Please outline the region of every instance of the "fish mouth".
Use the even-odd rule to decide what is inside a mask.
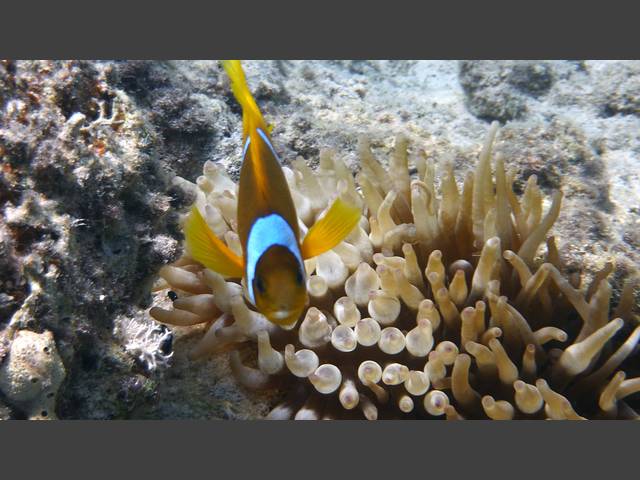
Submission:
[[[292,310],[276,310],[267,315],[268,319],[277,324],[283,327],[291,326],[295,324],[299,316],[299,312]]]
[[[279,320],[283,320],[291,316],[295,312],[293,312],[289,310],[277,310],[279,311],[274,311],[271,315],[274,319]]]

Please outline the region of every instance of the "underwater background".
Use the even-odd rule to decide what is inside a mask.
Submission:
[[[150,289],[160,267],[177,259],[182,252],[178,216],[193,202],[175,182],[176,175],[195,182],[207,160],[220,164],[237,181],[241,157],[241,116],[219,63],[211,61],[58,61],[1,61],[0,70],[0,418],[202,418],[238,419],[262,417],[273,405],[273,394],[257,394],[237,386],[224,355],[193,362],[185,354],[199,337],[187,329],[159,327],[146,313],[153,301]],[[568,270],[591,276],[612,261],[616,267],[610,280],[615,304],[624,280],[638,268],[640,256],[640,61],[248,61],[243,64],[252,90],[268,122],[273,124],[272,140],[285,165],[300,155],[316,168],[320,148],[332,148],[350,167],[357,169],[357,141],[364,134],[381,160],[391,155],[397,133],[406,135],[411,148],[424,150],[436,161],[452,161],[459,180],[474,165],[491,121],[502,124],[496,143],[521,181],[534,173],[545,197],[561,186],[564,192],[563,209],[552,231]]]

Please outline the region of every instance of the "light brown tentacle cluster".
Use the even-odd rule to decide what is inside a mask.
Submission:
[[[230,351],[233,374],[248,388],[280,388],[286,395],[267,417],[274,419],[366,418],[533,419],[639,418],[627,401],[640,387],[632,357],[637,351],[640,334],[633,298],[634,280],[627,282],[611,321],[609,313],[612,293],[607,278],[614,268],[608,263],[589,287],[581,288],[575,277],[567,281],[554,238],[547,235],[560,213],[562,192],[555,192],[547,208],[535,175],[528,178],[521,198],[514,193],[514,173],[505,170],[504,158],[491,152],[498,125],[492,125],[475,169],[458,185],[451,164],[445,164],[437,189],[435,164],[425,157],[409,158],[406,139],[398,137],[388,170],[375,159],[365,139],[359,145],[361,171],[354,177],[344,163],[330,151],[322,151],[318,171],[313,173],[300,158],[285,172],[304,232],[339,195],[362,208],[362,221],[340,245],[306,264],[310,305],[296,324],[287,330],[273,325],[247,303],[243,286],[208,270],[186,256],[161,270],[155,290],[171,289],[179,295],[170,311],[154,307],[149,313],[160,323],[183,326],[206,324],[206,332],[191,354],[194,359]],[[235,250],[240,249],[235,228],[237,186],[218,165],[207,162],[195,185],[181,178],[177,182],[197,194],[196,203],[213,231]],[[239,345],[255,345],[257,363],[241,356]],[[415,166],[416,175],[410,176],[409,163]]]

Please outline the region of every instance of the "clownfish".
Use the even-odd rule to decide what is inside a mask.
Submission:
[[[184,228],[187,250],[191,257],[208,268],[228,277],[245,279],[248,296],[257,310],[273,323],[286,326],[296,323],[307,302],[306,277],[304,261],[330,250],[343,240],[358,223],[361,215],[360,210],[337,198],[324,216],[311,227],[301,242],[296,211],[279,159],[270,139],[270,131],[247,85],[239,60],[223,61],[223,65],[230,79],[233,93],[243,111],[243,159],[240,173],[237,214],[237,226],[243,254],[242,258],[234,253],[208,226],[197,208],[193,206]]]

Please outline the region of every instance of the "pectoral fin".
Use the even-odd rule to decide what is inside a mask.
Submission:
[[[210,269],[225,276],[242,278],[243,274],[243,260],[237,255],[212,232],[210,228],[206,223],[196,206],[193,206],[184,226],[184,232],[186,240],[187,251],[191,257],[205,266]]]
[[[302,258],[307,259],[317,256],[333,248],[345,238],[358,223],[360,218],[361,214],[359,209],[348,204],[338,198],[333,204],[324,217],[315,223],[308,232],[303,241],[301,250]]]

